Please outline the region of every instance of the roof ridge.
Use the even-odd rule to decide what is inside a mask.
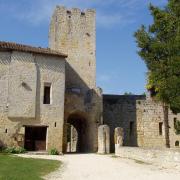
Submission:
[[[53,50],[49,48],[37,47],[29,45],[22,44],[14,42],[12,42],[0,41],[0,51],[1,49],[12,50],[16,50],[18,51],[29,52],[43,54],[58,56],[60,56],[66,58],[67,56],[67,54],[62,53],[58,51]]]

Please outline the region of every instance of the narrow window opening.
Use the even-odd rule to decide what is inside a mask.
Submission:
[[[54,124],[54,127],[56,127],[56,121]]]
[[[79,88],[71,88],[71,92],[79,94],[81,93],[81,89]]]
[[[160,122],[159,125],[159,134],[161,137],[163,130],[163,122]]]
[[[44,95],[43,104],[51,104],[51,84],[49,83],[45,83],[44,88]]]
[[[179,147],[179,141],[176,141],[175,144],[176,147]]]
[[[130,122],[130,128],[129,126],[130,130],[130,135],[131,137],[134,133],[134,122]]]
[[[90,37],[90,34],[88,33],[85,34],[89,37]]]
[[[81,12],[81,15],[85,15],[85,12]]]
[[[8,132],[6,128],[5,131],[6,134]]]
[[[176,128],[177,118],[174,118],[174,128]]]

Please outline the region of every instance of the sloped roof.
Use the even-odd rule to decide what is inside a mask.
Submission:
[[[13,51],[13,50],[18,51],[27,52],[41,54],[49,55],[54,56],[59,56],[65,58],[67,57],[67,55],[63,53],[61,53],[57,51],[52,50],[49,48],[34,47],[32,46],[20,44],[12,42],[8,42],[0,41],[0,51],[4,50],[8,50]]]

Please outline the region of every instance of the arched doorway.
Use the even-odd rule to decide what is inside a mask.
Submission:
[[[76,113],[70,115],[67,120],[67,152],[79,153],[86,152],[87,152],[88,147],[87,140],[87,121],[85,117],[80,114]]]

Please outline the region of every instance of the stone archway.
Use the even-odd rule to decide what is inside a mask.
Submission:
[[[67,152],[79,153],[86,152],[88,151],[87,134],[87,119],[82,115],[78,113],[74,113],[70,115],[67,120],[67,148]]]

